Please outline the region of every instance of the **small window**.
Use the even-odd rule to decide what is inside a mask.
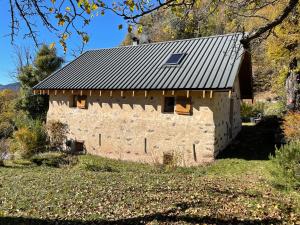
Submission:
[[[74,151],[77,152],[83,152],[84,150],[84,141],[79,141],[78,139],[76,142],[75,140],[75,144],[74,148],[75,146]]]
[[[175,100],[175,98],[173,97],[165,97],[164,99],[164,103],[163,112],[172,113],[174,112]]]
[[[184,96],[179,96],[177,97],[176,98],[176,106],[175,110],[177,114],[182,115],[190,115],[191,113],[191,108],[192,110],[191,103],[191,99],[190,97],[188,98]]]
[[[87,109],[87,100],[86,102],[87,96],[85,95],[74,95],[73,98],[73,107],[75,107],[83,109]]]
[[[168,59],[165,64],[168,65],[179,65],[183,58],[184,58],[185,54],[183,53],[173,53],[173,55],[172,53]]]

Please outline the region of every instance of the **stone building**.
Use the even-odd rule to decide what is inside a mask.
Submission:
[[[225,148],[241,129],[240,108],[240,101],[244,98],[252,98],[251,58],[249,53],[243,47],[240,42],[243,34],[236,33],[232,34],[191,39],[87,51],[77,58],[35,86],[33,91],[37,94],[48,94],[50,101],[47,120],[61,121],[69,126],[68,138],[74,141],[72,147],[74,151],[85,149],[88,153],[116,159],[152,163],[165,163],[170,160],[184,166],[190,166],[213,161],[217,154]]]

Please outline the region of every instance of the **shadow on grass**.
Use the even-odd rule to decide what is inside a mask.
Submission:
[[[0,225],[20,225],[18,224],[27,225],[84,225],[110,225],[114,224],[118,225],[135,224],[146,224],[150,222],[162,223],[167,224],[175,223],[182,224],[180,223],[203,224],[233,225],[236,224],[280,224],[283,222],[276,219],[270,218],[258,220],[240,220],[236,218],[232,219],[224,219],[215,217],[203,216],[177,215],[173,214],[177,211],[174,209],[172,209],[163,213],[156,213],[148,215],[136,217],[117,220],[105,220],[103,219],[87,221],[75,220],[58,220],[38,219],[19,217],[0,217]],[[176,205],[182,209],[183,211],[189,208],[191,206],[185,203]]]
[[[268,160],[270,155],[274,155],[276,148],[280,146],[280,142],[283,136],[282,131],[280,127],[281,123],[281,120],[275,116],[271,117],[265,117],[261,122],[256,125],[243,125],[241,132],[231,144],[219,154],[217,158],[221,159],[228,158],[236,158],[250,160]]]
[[[156,223],[171,224],[175,223],[178,224],[188,223],[193,224],[216,224],[220,225],[251,224],[282,224],[282,221],[275,218],[270,217],[259,219],[239,219],[235,217],[231,218],[223,218],[216,216],[212,216],[190,215],[186,214],[186,211],[191,208],[198,208],[207,207],[214,208],[218,203],[214,202],[198,201],[196,202],[184,202],[176,204],[174,207],[164,212],[159,212],[142,216],[113,220],[100,219],[94,220],[89,220],[85,221],[81,220],[47,219],[28,218],[22,217],[0,217],[0,225],[20,225],[18,224],[27,225],[93,225],[111,225],[116,224],[116,225],[139,224],[148,224],[152,222]]]

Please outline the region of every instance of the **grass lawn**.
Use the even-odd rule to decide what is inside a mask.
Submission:
[[[205,167],[166,169],[156,166],[122,162],[105,159],[99,157],[86,155],[78,157],[77,165],[58,168],[43,165],[39,166],[32,164],[6,162],[6,167],[0,167],[0,225],[21,224],[138,224],[183,224],[187,223],[212,224],[296,224],[300,222],[300,195],[296,191],[279,189],[275,186],[270,172],[271,162],[264,160],[221,159],[209,166]]]

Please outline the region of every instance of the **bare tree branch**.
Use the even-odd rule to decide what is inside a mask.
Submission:
[[[147,7],[146,5],[141,6],[141,4],[137,4],[140,5],[140,10],[138,13],[134,14],[131,14],[124,12],[128,9],[127,6],[124,6],[121,11],[121,12],[117,10],[116,9],[115,7],[111,7],[106,5],[102,5],[98,3],[96,3],[97,5],[105,10],[108,10],[123,18],[125,20],[133,22],[137,19],[142,17],[153,12],[165,7],[169,7],[188,6],[190,7],[193,6],[196,0],[187,1],[183,0],[182,1],[174,0],[168,0],[164,2],[162,2],[159,0],[157,0],[158,4],[156,6],[148,8]]]
[[[32,38],[36,46],[37,47],[38,47],[38,43],[35,33],[35,31],[33,31],[32,26],[32,25],[29,21],[24,11],[21,7],[18,1],[15,1],[16,6],[21,16],[24,20],[30,32],[28,35]]]
[[[49,31],[53,33],[58,37],[62,46],[66,49],[66,39],[75,31],[77,35],[81,36],[83,42],[88,42],[88,35],[83,31],[83,27],[91,22],[91,15],[95,12],[101,11],[101,15],[106,11],[110,11],[121,17],[130,25],[136,25],[141,23],[139,19],[160,9],[173,8],[185,9],[187,13],[192,10],[196,0],[157,0],[149,1],[141,0],[123,1],[116,1],[110,4],[99,0],[88,1],[70,0],[63,0],[50,3],[43,0],[9,0],[11,19],[11,30],[10,34],[12,43],[14,42],[16,33],[21,27],[20,23],[24,22],[28,32],[25,36],[31,37],[37,47],[38,45],[38,33],[36,29],[41,22]],[[265,24],[256,29],[243,39],[242,42],[246,47],[255,39],[262,37],[284,21],[292,11],[299,4],[299,0],[290,0],[280,15],[273,20],[270,20],[258,12],[266,7],[276,4],[281,0],[263,0],[259,1],[255,0],[225,0],[209,0],[197,16],[200,21],[210,15],[220,6],[225,5],[231,14],[239,17],[248,19],[253,18],[257,18],[265,21]],[[58,24],[56,25],[51,22],[53,18],[57,20]]]
[[[299,3],[299,0],[290,0],[289,2],[280,15],[272,21],[260,27],[253,32],[249,34],[250,35],[244,37],[242,41],[241,41],[244,46],[248,47],[250,42],[255,39],[259,37],[265,33],[273,29],[284,21],[292,11]]]

